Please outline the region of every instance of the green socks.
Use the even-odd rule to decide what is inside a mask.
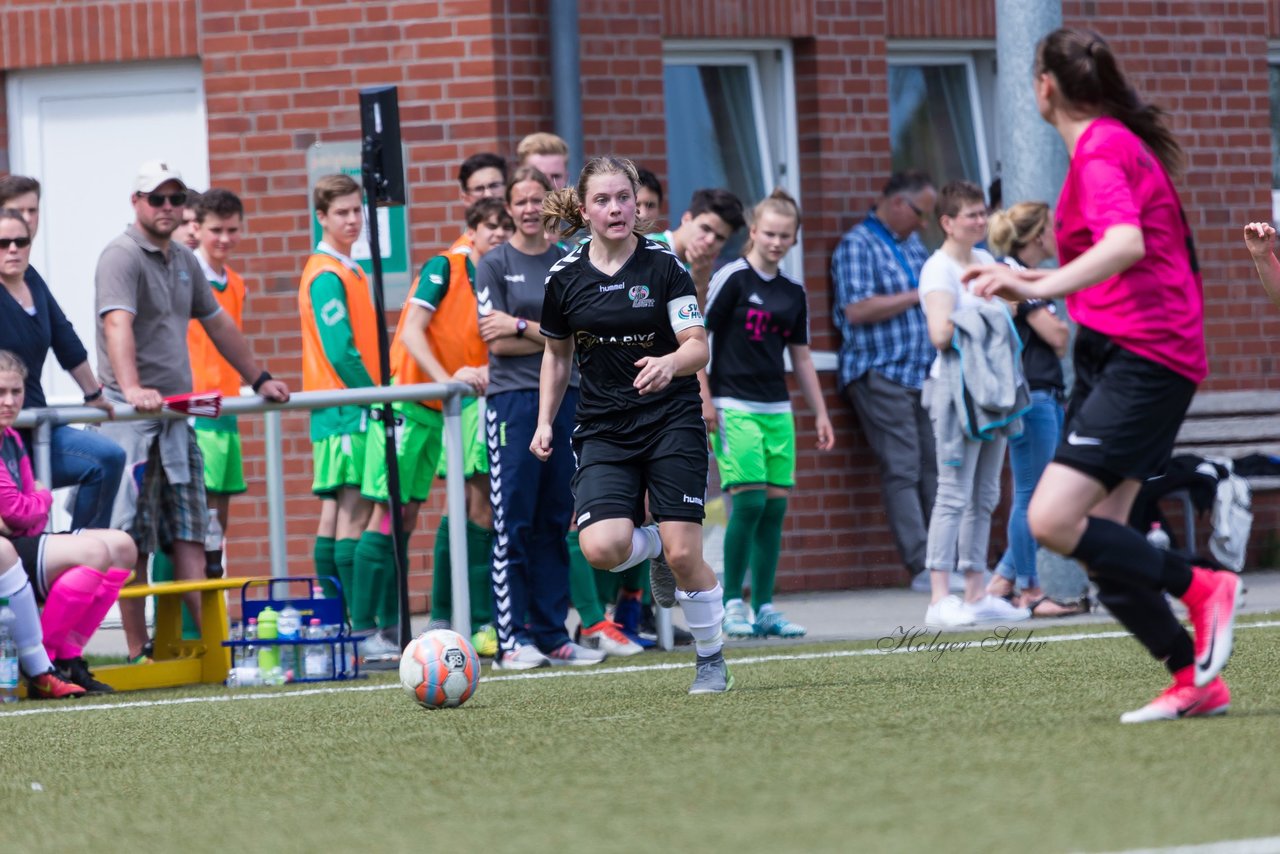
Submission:
[[[348,603],[353,631],[359,632],[368,631],[376,627],[376,609],[379,599],[380,583],[384,574],[385,555],[390,549],[390,539],[381,533],[365,531],[355,543],[353,555],[353,570]],[[343,540],[338,543],[339,549],[348,541]]]
[[[472,629],[474,633],[481,625],[494,623],[491,572],[492,546],[492,531],[468,521],[467,526],[468,569]]]
[[[567,533],[566,541],[568,546],[570,594],[573,606],[577,609],[583,627],[590,627],[604,619],[604,615],[596,582],[597,571],[587,562],[580,548],[578,530],[573,530]]]
[[[468,565],[468,585],[472,628],[474,632],[480,625],[494,623],[491,576],[492,532],[469,521],[466,526]],[[451,551],[449,546],[448,517],[444,516],[437,531],[434,548],[432,596],[430,616],[432,620],[452,621]]]
[[[724,577],[723,582],[725,601],[742,598],[744,580],[750,563],[759,525],[766,508],[766,489],[746,489],[732,493],[731,512],[726,530],[724,544]],[[756,593],[753,579],[753,596]],[[775,548],[775,564],[777,552]]]
[[[355,550],[356,574],[351,606],[353,629],[359,631],[369,630],[376,626],[385,629],[396,626],[399,616],[398,580],[390,535],[372,531],[364,531]]]
[[[385,539],[385,550],[378,590],[378,598],[376,602],[377,622],[381,629],[391,629],[399,624],[399,584],[394,556],[391,551],[391,541],[389,535],[378,534]],[[400,550],[407,563],[408,545],[410,532],[406,530],[402,534]]]
[[[451,563],[451,552],[449,543],[448,528],[449,517],[446,515],[442,517],[436,533],[433,551],[433,577],[430,610],[430,620],[452,621],[452,601],[450,571]]]
[[[331,577],[337,576],[337,568],[335,560],[335,540],[331,537],[317,536],[313,546],[313,558],[316,575],[326,597],[331,598],[336,597],[337,593],[336,585],[332,582]]]
[[[763,605],[771,603],[780,553],[784,519],[788,498],[767,498],[756,529],[751,558],[752,580],[752,606],[758,612]]]
[[[354,588],[355,573],[354,566],[355,551],[358,544],[358,539],[339,539],[335,541],[334,551],[337,574],[342,586],[342,592],[349,618],[354,612],[354,605],[353,600],[356,594]]]

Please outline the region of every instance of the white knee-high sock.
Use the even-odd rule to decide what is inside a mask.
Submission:
[[[617,566],[610,568],[609,572],[620,572],[630,568],[646,560],[654,559],[662,553],[662,544],[656,525],[640,526],[633,531],[631,551],[627,559]]]
[[[697,654],[702,657],[713,655],[723,648],[722,626],[724,618],[723,589],[718,582],[712,590],[687,592],[677,589],[676,597],[694,640]]]
[[[20,559],[15,565],[0,574],[0,598],[7,598],[16,618],[14,626],[21,670],[29,677],[35,677],[48,672],[53,666],[44,647],[40,616],[35,597]]]

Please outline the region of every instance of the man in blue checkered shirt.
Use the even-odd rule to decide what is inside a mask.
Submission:
[[[928,522],[936,493],[936,463],[931,423],[922,403],[921,387],[936,353],[929,339],[917,292],[918,276],[929,253],[917,234],[933,210],[937,194],[928,175],[910,171],[893,174],[866,220],[846,233],[832,256],[832,279],[836,293],[835,324],[841,333],[840,378],[842,393],[857,413],[869,443],[880,464],[883,498],[890,527],[906,568],[915,576],[913,587],[929,590],[925,561]]]

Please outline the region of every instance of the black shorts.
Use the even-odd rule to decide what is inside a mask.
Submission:
[[[1171,455],[1180,425],[1197,388],[1194,382],[1175,371],[1125,349],[1101,334],[1080,326],[1074,350],[1075,384],[1067,409],[1063,437],[1053,460],[1099,480],[1109,492],[1126,479],[1142,480],[1162,473]]]
[[[34,536],[25,536],[12,538],[11,542],[23,564],[38,602],[42,603],[47,599],[48,591],[44,570],[44,549],[49,535],[44,533]]]
[[[599,435],[573,442],[578,466],[572,481],[576,523],[580,529],[603,519],[627,518],[639,527],[645,520],[645,496],[647,492],[649,511],[656,521],[684,521],[701,523],[703,519],[709,466],[707,436],[705,428],[682,425],[657,432],[650,442],[639,444],[630,439],[625,446]]]

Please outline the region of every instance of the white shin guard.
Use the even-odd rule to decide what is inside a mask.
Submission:
[[[724,618],[723,587],[718,583],[710,590],[689,592],[677,589],[676,597],[695,642],[696,651],[699,656],[708,656],[719,652],[723,646],[722,626]]]

